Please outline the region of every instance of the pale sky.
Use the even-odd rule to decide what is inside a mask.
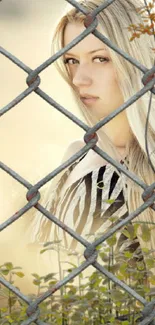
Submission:
[[[34,92],[0,118],[0,149],[1,155],[0,160],[9,167],[33,184],[37,182],[42,178],[53,170],[60,162],[64,152],[70,142],[83,137],[83,130],[70,121],[36,94]],[[64,0],[28,0],[24,1],[14,0],[3,0],[0,3],[0,45],[19,59],[31,68],[34,69],[50,57],[51,37],[53,26],[67,4]],[[32,267],[37,265],[36,258],[36,251],[30,253],[29,249],[21,242],[23,227],[23,221],[31,215],[31,210],[19,220],[0,233],[0,245],[2,250],[0,253],[0,264],[9,261],[22,266],[26,269],[29,275],[32,271]],[[1,73],[0,84],[1,93],[0,100],[1,109],[27,88],[26,80],[27,74],[1,54],[0,59],[0,69]],[[0,170],[0,200],[1,222],[9,218],[26,203],[26,189],[2,170]],[[40,88],[66,108],[71,111],[79,117],[81,117],[71,95],[69,88],[57,73],[54,68],[50,66],[40,74],[41,80]],[[41,262],[35,272],[39,272],[40,268],[47,273]],[[27,291],[29,287],[26,277],[23,282]]]

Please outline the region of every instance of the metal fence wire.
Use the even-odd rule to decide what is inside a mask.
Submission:
[[[109,0],[105,1],[96,9],[92,13],[88,13],[85,8],[74,0],[65,0],[86,15],[85,22],[85,30],[69,44],[47,60],[34,70],[32,70],[26,65],[2,47],[0,49],[1,54],[5,56],[28,74],[28,76],[26,80],[28,87],[5,107],[0,110],[0,116],[5,114],[24,99],[25,97],[34,92],[48,103],[59,111],[85,131],[84,139],[86,144],[83,148],[41,180],[37,184],[33,185],[23,178],[13,170],[0,161],[0,168],[28,189],[26,197],[29,202],[7,220],[0,225],[0,232],[4,229],[20,218],[27,211],[34,207],[48,218],[50,221],[55,223],[83,245],[85,249],[84,254],[85,260],[81,265],[74,269],[62,280],[57,282],[53,287],[43,294],[36,298],[35,302],[21,292],[1,276],[0,283],[10,290],[28,305],[27,312],[27,321],[22,321],[21,325],[26,325],[34,323],[40,325],[48,325],[39,319],[39,304],[52,295],[63,286],[78,275],[90,265],[107,277],[115,284],[119,286],[143,305],[142,316],[140,320],[139,325],[155,324],[155,300],[148,302],[133,289],[118,278],[97,262],[97,252],[96,247],[112,236],[118,230],[126,225],[147,208],[150,207],[155,211],[155,183],[148,186],[141,180],[133,174],[122,165],[114,160],[97,146],[97,137],[96,132],[115,116],[124,110],[150,90],[150,96],[155,93],[155,65],[149,70],[129,55],[120,49],[100,33],[96,29],[98,23],[96,16],[103,10],[116,0]],[[135,211],[131,213],[123,220],[113,227],[105,234],[91,243],[80,236],[60,221],[53,215],[48,212],[43,206],[38,203],[40,196],[39,189],[66,168],[91,149],[98,154],[124,174],[139,185],[143,190],[143,196],[144,203]],[[40,79],[39,74],[67,51],[77,44],[91,33],[112,49],[127,60],[137,68],[143,72],[142,82],[144,86],[133,96],[126,102],[93,127],[88,126],[62,106],[55,101],[39,87],[40,83]]]

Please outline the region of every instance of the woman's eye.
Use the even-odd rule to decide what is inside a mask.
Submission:
[[[77,60],[73,58],[66,58],[65,60],[64,58],[64,62],[63,60],[64,64],[72,64],[70,65],[77,63]]]
[[[98,59],[100,61],[98,62],[103,62],[107,61],[108,63],[109,59],[110,58],[104,57],[96,57],[92,59],[94,60]]]
[[[79,61],[74,58],[67,58],[63,60],[64,64],[67,64],[74,65],[78,63],[78,62]],[[106,62],[104,61],[108,62],[109,60],[109,58],[105,57],[95,57],[94,56],[93,61],[95,60],[99,60],[100,64],[102,62]]]

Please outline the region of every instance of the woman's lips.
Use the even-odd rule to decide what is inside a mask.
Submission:
[[[81,99],[84,104],[92,104],[96,102],[98,98],[98,97],[84,98],[83,96]]]

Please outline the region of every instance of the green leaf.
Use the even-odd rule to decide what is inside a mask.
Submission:
[[[109,257],[106,253],[102,252],[100,252],[99,255],[104,262],[105,262],[109,261]]]
[[[44,277],[44,282],[48,282],[49,280],[53,279],[53,277],[58,273],[50,273],[45,276]]]
[[[121,291],[113,289],[112,291],[111,289],[111,293],[110,291],[112,299],[114,299],[114,301],[122,301],[124,297],[124,295]]]
[[[115,199],[107,199],[109,200],[104,200],[105,203],[112,204],[115,202]]]
[[[104,286],[100,287],[100,291],[103,293],[107,292],[107,287],[102,287]]]
[[[150,258],[146,260],[147,267],[149,268],[149,269],[154,267],[155,265],[155,261],[152,257],[152,259]]]
[[[1,273],[4,275],[8,275],[10,271],[8,269],[4,269],[2,270],[1,268]]]
[[[136,223],[133,224],[135,236],[137,235],[138,228],[140,227],[140,224]]]
[[[37,273],[33,273],[32,276],[36,278],[34,279],[40,279],[40,277]]]
[[[131,258],[133,255],[134,254],[129,251],[125,251],[127,252],[124,252],[124,256],[128,258]]]
[[[137,268],[140,272],[141,271],[145,269],[145,265],[143,261],[139,261],[141,262],[137,262]]]
[[[122,231],[122,235],[123,234],[128,238],[130,238],[130,233],[125,229],[123,229]]]
[[[43,247],[46,247],[53,244],[53,241],[49,241],[49,242],[44,243]]]
[[[127,267],[127,263],[123,263],[120,265],[120,269],[119,269],[122,274],[125,275],[126,273]]]
[[[141,227],[142,231],[142,235],[141,236],[144,242],[146,242],[150,241],[150,231],[149,227],[145,224],[144,223]]]
[[[141,248],[144,253],[147,254],[149,253],[149,249],[144,247],[145,248]]]
[[[11,306],[13,306],[17,301],[17,297],[15,296],[11,297],[10,300]]]
[[[11,262],[7,262],[3,265],[5,265],[6,269],[10,270],[9,271],[13,269],[13,264]]]
[[[118,220],[118,217],[114,216],[110,216],[112,217],[109,217],[109,220],[113,223]]]
[[[102,249],[102,244],[101,244],[97,246],[96,247],[97,252],[98,250]]]
[[[47,251],[52,250],[56,250],[56,248],[52,247],[48,248],[47,248],[40,251],[40,254],[42,254]]]
[[[46,247],[53,244],[57,244],[61,242],[61,240],[54,240],[56,241],[51,241],[44,243],[43,247]]]
[[[38,280],[34,279],[33,282],[34,285],[39,286],[41,282],[42,281]]]
[[[17,266],[13,268],[13,270],[20,269],[22,269],[22,267]]]
[[[126,227],[127,227],[127,231],[128,231],[130,235],[130,239],[133,240],[135,237],[135,232],[134,228],[132,224],[128,224]]]
[[[47,284],[50,286],[54,286],[58,281],[59,280],[54,280],[52,281],[51,281]]]
[[[106,240],[108,245],[110,246],[110,247],[115,245],[117,241],[116,236],[116,234],[115,234]]]
[[[18,276],[18,277],[23,278],[25,276],[23,272],[14,272],[12,273]]]
[[[152,285],[155,285],[155,275],[151,275],[150,279],[149,280]]]

